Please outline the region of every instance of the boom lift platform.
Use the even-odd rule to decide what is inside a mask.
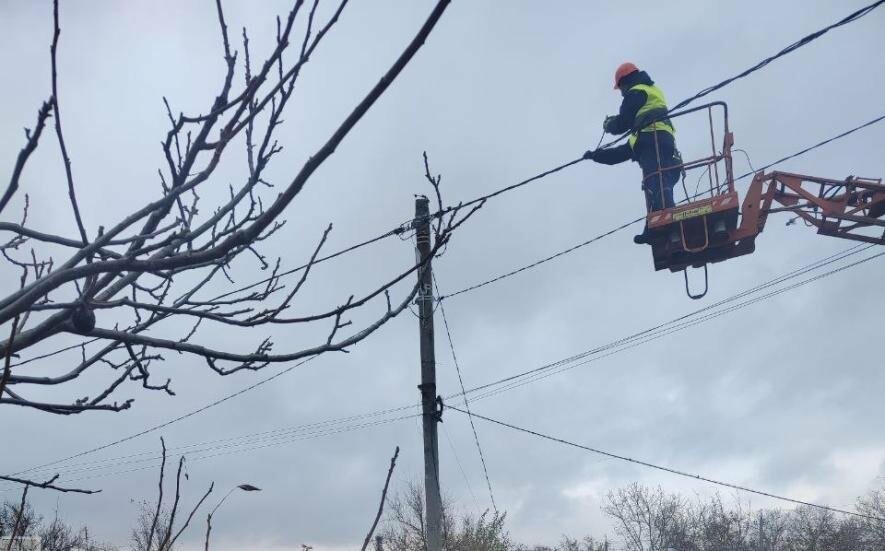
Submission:
[[[710,130],[711,155],[673,167],[661,168],[646,178],[646,186],[663,185],[663,170],[681,170],[687,201],[674,207],[648,212],[646,219],[648,242],[651,246],[655,270],[683,271],[688,295],[692,298],[700,298],[708,292],[706,265],[755,252],[755,238],[763,231],[769,213],[790,212],[810,226],[816,227],[819,234],[876,244],[885,244],[885,187],[881,180],[850,176],[841,180],[781,172],[756,171],[742,204],[735,189],[732,156],[733,136],[728,127],[728,108],[724,102],[714,102],[666,115],[670,120],[690,114],[706,112]],[[708,190],[689,197],[684,184],[687,173],[700,169],[707,174]],[[694,295],[689,288],[687,271],[689,267],[704,268],[705,286],[703,292]],[[722,112],[724,134],[721,151],[717,152],[713,121],[714,109]]]

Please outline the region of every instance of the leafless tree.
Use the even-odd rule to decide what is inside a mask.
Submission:
[[[859,499],[856,507],[859,513],[863,514],[866,518],[862,519],[861,522],[864,528],[865,540],[866,545],[872,549],[885,549],[885,486],[874,490]]]
[[[27,501],[24,490],[22,500],[16,503],[7,502],[0,507],[0,537],[4,538],[0,550],[8,550],[17,551],[25,547],[26,542],[39,542],[39,551],[116,551],[116,547],[90,539],[87,528],[76,530],[59,518],[58,511],[50,522],[46,523],[41,515],[37,514]]]
[[[442,513],[443,549],[450,551],[516,551],[522,548],[512,542],[505,528],[506,514],[497,512],[492,513],[487,510],[476,516],[468,514],[458,515],[451,500],[444,500]],[[419,484],[411,483],[401,492],[389,500],[384,529],[381,533],[385,551],[422,551],[426,549],[423,487]]]
[[[161,510],[158,515],[155,510],[156,505],[148,501],[142,501],[138,503],[138,512],[135,525],[130,531],[129,542],[132,551],[157,551],[157,546],[155,540],[157,531],[163,533],[168,530],[169,524],[169,515],[168,510]],[[152,548],[148,549],[148,542],[152,532],[155,535],[150,544]],[[156,518],[156,524],[153,523]]]
[[[832,547],[834,536],[838,530],[839,523],[834,514],[828,511],[823,511],[807,507],[800,507],[791,514],[791,521],[788,526],[786,538],[788,549],[793,550],[818,551],[829,551]]]
[[[740,500],[735,499],[732,505],[726,504],[718,493],[707,500],[699,499],[697,505],[686,515],[691,519],[689,525],[691,534],[689,538],[695,542],[695,547],[700,551],[716,550],[743,551],[749,551],[753,526],[752,518]]]
[[[295,97],[303,69],[331,36],[349,1],[339,0],[323,11],[320,0],[295,0],[287,16],[277,19],[276,42],[260,63],[255,63],[245,28],[239,50],[235,50],[220,0],[215,2],[224,72],[214,98],[200,114],[177,113],[164,97],[170,128],[161,143],[166,165],[157,171],[158,197],[107,227],[93,228],[78,207],[76,180],[62,130],[57,59],[60,42],[59,1],[54,0],[54,30],[51,49],[52,89],[17,156],[5,193],[0,198],[0,214],[21,207],[14,221],[0,221],[0,231],[12,236],[0,246],[0,254],[19,281],[18,288],[0,298],[0,325],[7,327],[1,344],[0,405],[26,407],[63,415],[99,410],[117,412],[130,407],[133,398],[115,398],[128,381],[149,390],[174,394],[170,380],[156,381],[151,369],[169,353],[197,358],[212,372],[221,375],[310,358],[329,351],[345,352],[406,309],[419,291],[409,278],[427,258],[401,266],[373,290],[357,296],[343,293],[341,304],[316,313],[295,312],[295,296],[304,291],[313,266],[337,255],[322,252],[332,226],[320,232],[312,253],[301,266],[285,268],[282,259],[268,259],[260,250],[268,240],[283,234],[285,213],[314,174],[416,55],[451,0],[438,0],[423,24],[392,65],[305,163],[276,191],[267,170],[283,149],[276,137],[285,110]],[[35,150],[45,139],[51,119],[60,148],[75,236],[55,235],[28,226],[29,201],[22,177]],[[195,342],[218,329],[269,329],[274,326],[303,327],[328,323],[328,331],[314,346],[278,352],[268,335],[246,351]],[[435,214],[434,255],[444,247],[454,230],[477,209],[461,213],[458,208]],[[237,185],[221,183],[216,168],[239,147],[244,147],[246,162]],[[359,328],[349,330],[351,314],[378,303],[379,313]],[[89,372],[89,385],[101,384],[86,396],[71,396],[72,384]],[[45,388],[69,389],[67,398],[46,400]],[[392,302],[390,290],[402,281],[410,281],[402,297]],[[232,273],[255,282],[236,287]],[[392,228],[386,235],[401,234],[410,228],[406,225]],[[266,277],[243,275],[267,269]],[[287,240],[310,237],[286,235]],[[203,205],[206,197],[219,201]]]
[[[623,539],[628,551],[662,551],[671,547],[677,549],[688,549],[690,523],[687,513],[687,502],[682,496],[666,494],[660,487],[652,489],[634,483],[626,487],[609,492],[603,511],[612,517],[616,522],[616,531]]]
[[[618,523],[617,530],[628,550],[663,551],[671,548],[680,551],[875,551],[883,549],[877,534],[877,523],[885,521],[876,507],[881,505],[882,490],[874,491],[859,500],[856,510],[859,516],[839,515],[827,510],[804,505],[791,510],[766,509],[753,511],[736,497],[732,503],[727,503],[718,495],[705,499],[690,500],[675,494],[666,494],[660,488],[654,489],[634,484],[608,494],[608,502],[602,509]]]
[[[775,509],[760,510],[756,515],[757,528],[754,536],[756,547],[765,550],[778,550],[783,549],[786,544],[786,536],[791,517],[787,512]]]
[[[33,535],[39,520],[27,501],[28,493],[30,486],[26,484],[23,489],[21,499],[18,507],[13,507],[5,506],[4,511],[6,518],[2,523],[6,527],[3,532],[8,532],[8,536],[4,533],[0,534],[8,537],[8,541],[6,542],[5,551],[12,551],[14,545],[18,542],[18,547],[21,547],[21,540],[26,537]]]
[[[40,539],[41,551],[117,551],[116,547],[103,543],[94,541],[90,538],[86,529],[75,530],[64,522],[56,515],[50,523],[40,527],[38,532]]]
[[[130,542],[134,551],[172,551],[176,542],[189,527],[195,515],[215,488],[212,482],[200,499],[196,502],[187,515],[181,518],[184,513],[180,511],[181,503],[182,476],[185,463],[185,456],[179,457],[175,480],[175,490],[171,502],[167,504],[165,497],[166,453],[165,441],[161,437],[162,457],[159,475],[157,503],[152,507],[145,502],[140,503],[140,511],[135,528],[131,531]]]
[[[565,535],[558,544],[553,547],[540,545],[531,547],[527,546],[518,546],[514,551],[609,551],[609,543],[607,539],[602,540],[598,540],[590,536],[585,536],[583,539],[571,538]]]

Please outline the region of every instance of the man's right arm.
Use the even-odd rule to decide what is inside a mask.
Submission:
[[[622,134],[632,129],[635,123],[637,113],[646,102],[647,98],[647,94],[640,90],[630,90],[625,95],[623,99],[619,110],[619,114],[611,118],[609,122],[606,126],[606,131],[612,134]]]

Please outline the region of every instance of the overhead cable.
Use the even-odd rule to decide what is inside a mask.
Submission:
[[[467,293],[508,278],[576,251],[584,247],[616,233],[644,220],[645,215],[622,224],[616,227],[588,239],[578,244],[531,263],[510,271],[439,297],[440,301],[462,294]],[[885,120],[885,115],[881,115],[857,126],[772,162],[761,167],[758,171],[764,171],[774,166],[802,155],[868,127]],[[680,204],[692,201],[708,192],[702,192],[679,202]],[[756,173],[747,172],[735,178],[735,182],[742,180]]]
[[[317,258],[311,262],[285,271],[252,283],[224,293],[214,297],[210,301],[216,301],[240,292],[246,291],[255,287],[266,284],[276,279],[296,273],[318,264],[338,257],[382,240],[388,237],[401,234],[406,231],[406,226],[400,225],[393,229],[374,237],[355,244],[331,254]]]
[[[468,417],[473,434],[475,443],[482,466],[490,498],[494,511],[498,511],[493,492],[483,451],[481,446],[476,428],[472,418],[469,414],[470,408],[457,355],[454,347],[453,340],[445,311],[444,305],[440,302],[439,305],[453,361],[455,366],[465,408],[468,413]],[[439,288],[434,274],[434,284],[437,294],[439,294]]]
[[[363,423],[356,425],[332,429],[314,434],[294,436],[290,438],[263,443],[258,445],[223,451],[206,455],[178,454],[186,457],[188,462],[201,461],[223,456],[228,456],[241,453],[251,452],[261,449],[283,445],[298,441],[340,434],[414,418],[418,418],[422,415],[419,413]],[[80,477],[69,480],[69,482],[81,481],[120,475],[159,467],[158,463],[154,465],[148,465],[126,470]]]
[[[389,417],[394,414],[401,414],[405,411],[417,408],[417,404],[395,408],[392,408],[304,424],[279,428],[265,431],[247,433],[236,436],[202,441],[178,446],[168,447],[167,451],[185,455],[254,444],[254,443],[312,434],[362,423],[369,419],[381,417]],[[68,462],[55,469],[48,468],[29,471],[31,477],[47,477],[57,474],[65,477],[75,473],[99,470],[122,465],[135,464],[160,459],[155,449],[125,455],[74,463]]]
[[[191,411],[159,424],[155,425],[121,438],[68,456],[13,473],[13,475],[21,475],[39,469],[56,465],[81,457],[95,453],[159,430],[196,415],[244,394],[278,378],[315,359],[318,356],[313,356],[288,367],[270,376],[260,380],[255,383]]]
[[[474,402],[588,363],[595,361],[699,324],[774,296],[851,268],[884,255],[885,251],[790,285],[723,310],[719,310],[701,318],[689,319],[697,314],[751,295],[869,249],[873,245],[859,244],[777,277],[708,306],[610,343],[543,366],[476,387],[447,396],[445,400],[452,400],[466,394],[471,395]],[[321,436],[324,431],[345,432],[357,421],[416,408],[420,405],[417,403],[289,428],[248,434],[243,436],[185,445],[172,450],[191,450],[181,454],[190,456],[200,453],[233,447],[246,451],[268,446],[242,447],[255,441],[237,442],[244,438],[255,437],[257,442],[277,441],[281,443],[304,438],[305,434],[296,430],[306,428]],[[61,472],[68,475],[87,470],[75,468],[85,465],[101,464],[93,470],[102,470],[125,464],[124,460],[153,453],[143,452],[125,456],[92,462],[69,465],[62,468]],[[368,426],[399,420],[400,416],[369,423]],[[279,435],[281,431],[294,432],[298,434]],[[119,473],[132,472],[144,469],[138,468]],[[217,446],[231,441],[233,445]],[[678,325],[672,325],[681,320],[686,322]],[[614,350],[603,355],[597,354],[609,350]],[[293,438],[280,440],[285,435]]]
[[[269,377],[173,419],[111,442],[62,458],[17,472],[12,475],[22,474],[38,469],[51,466],[94,453],[156,431],[193,416],[261,386],[313,359],[309,358]],[[555,254],[512,271],[457,291],[441,296],[439,300],[445,299],[477,289],[535,267],[572,252],[642,221],[645,217],[640,217]],[[863,129],[885,120],[885,114],[873,119],[797,152],[761,167],[760,170],[765,170],[784,161],[792,159]],[[402,225],[398,228],[318,260],[327,260],[390,236],[402,233]],[[573,162],[524,181],[525,184],[544,175],[560,170],[575,163]],[[253,286],[266,283],[270,280],[266,279],[234,292],[247,290]],[[286,275],[305,268],[306,265],[279,275]],[[735,178],[736,182],[753,174],[747,173]],[[56,353],[78,347],[78,344],[55,352]],[[228,295],[220,295],[217,299]]]
[[[594,348],[583,351],[563,359],[493,381],[467,390],[467,394],[472,396],[474,401],[542,379],[554,374],[577,367],[660,338],[747,307],[758,302],[792,290],[852,268],[883,256],[885,252],[881,252],[850,263],[771,292],[699,317],[696,315],[736,301],[819,268],[833,263],[868,249],[873,245],[862,245],[850,248],[811,265],[734,295],[718,302],[625,337]],[[459,397],[459,393],[445,397],[449,400]],[[610,350],[615,350],[603,356],[597,355]],[[476,392],[488,391],[481,396],[476,396]]]
[[[731,83],[763,68],[772,62],[812,42],[832,30],[858,20],[882,5],[885,0],[878,0],[852,13],[838,21],[806,36],[785,47],[777,53],[764,59],[758,63],[738,74],[706,88],[694,95],[676,104],[671,111],[685,107],[696,100],[724,87]]]
[[[681,470],[610,452],[546,434],[530,429],[481,415],[474,412],[473,416],[491,423],[547,440],[614,459],[688,478],[748,493],[759,495],[777,500],[827,511],[881,522],[885,519],[844,509],[788,497],[756,489],[746,486],[694,474]],[[447,406],[448,408],[462,413],[467,413],[455,406]]]
[[[836,22],[806,36],[785,47],[775,54],[764,59],[740,73],[710,86],[683,100],[668,110],[671,112],[676,111],[705,96],[755,72],[763,68],[772,62],[812,42],[832,30],[858,20],[882,5],[885,0],[879,0],[859,9]],[[628,136],[629,132],[602,146],[606,148],[621,141]]]

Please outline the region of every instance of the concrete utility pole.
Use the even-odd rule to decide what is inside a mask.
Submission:
[[[419,309],[420,348],[421,368],[421,382],[419,386],[422,402],[425,475],[426,523],[427,551],[441,551],[442,547],[441,529],[442,523],[442,512],[439,481],[438,445],[437,424],[439,417],[437,403],[433,312],[432,271],[430,255],[431,247],[429,200],[423,196],[416,197],[414,226],[416,233],[418,259],[427,262],[417,271],[419,283],[417,302]]]

